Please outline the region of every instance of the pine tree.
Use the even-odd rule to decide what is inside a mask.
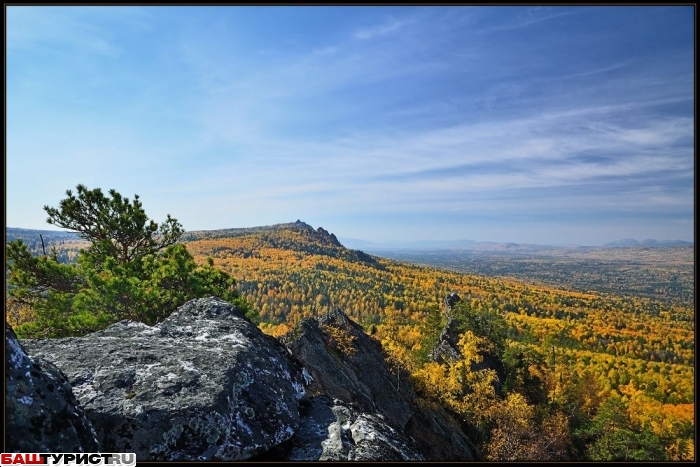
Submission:
[[[92,190],[78,184],[76,196],[68,189],[68,197],[60,202],[59,208],[43,207],[49,216],[47,222],[76,232],[91,244],[88,248],[81,251],[75,264],[60,264],[55,253],[38,257],[32,255],[21,239],[6,245],[6,267],[9,273],[9,301],[31,307],[36,318],[33,322],[17,326],[18,336],[53,337],[82,334],[96,330],[124,318],[153,324],[161,320],[189,299],[214,295],[236,304],[255,320],[260,318],[240,296],[235,281],[228,273],[215,268],[210,257],[204,267],[198,267],[185,245],[177,242],[184,232],[180,223],[170,216],[160,225],[148,218],[137,194],[132,202],[112,189],[106,197],[99,188]]]

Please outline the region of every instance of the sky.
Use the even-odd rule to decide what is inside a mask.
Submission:
[[[147,215],[158,222],[172,214],[187,231],[259,226],[301,220],[344,237],[376,242],[467,239],[478,241],[580,245],[599,245],[624,238],[694,240],[694,6],[446,6],[436,7],[74,6],[6,6],[6,226],[49,230],[44,205],[55,207],[77,184],[139,196]]]

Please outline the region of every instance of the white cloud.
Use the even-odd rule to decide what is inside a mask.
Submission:
[[[479,30],[480,33],[496,31],[502,31],[513,30],[528,27],[534,24],[560,17],[583,13],[590,10],[590,8],[573,8],[564,10],[565,7],[539,7],[537,8],[533,8],[528,12],[531,14],[518,16],[515,21],[509,22],[496,26],[484,28]],[[546,11],[546,14],[542,15],[536,15],[541,11]],[[559,12],[552,13],[557,10]]]
[[[367,40],[392,34],[413,21],[394,20],[384,24],[369,28],[359,30],[353,34],[353,38],[360,40]]]
[[[124,9],[109,7],[72,7],[68,6],[54,7],[20,6],[6,6],[7,18],[7,51],[22,51],[36,46],[55,49],[68,46],[73,49],[110,57],[116,56],[123,51],[108,28],[101,27],[100,22],[114,20],[123,21],[122,27],[146,27],[142,20],[142,12],[136,9]]]

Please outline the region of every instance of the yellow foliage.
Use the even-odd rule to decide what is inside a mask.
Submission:
[[[478,353],[481,351],[486,351],[488,342],[485,338],[480,338],[468,330],[462,334],[458,343],[459,349],[463,357],[464,364],[469,365],[473,363],[480,363],[484,358]]]
[[[445,369],[443,365],[433,362],[429,362],[420,369],[414,375],[421,384],[422,389],[429,394],[440,398],[443,394],[447,395],[451,392],[447,381]]]
[[[529,460],[528,443],[533,431],[532,422],[534,411],[532,407],[528,405],[524,397],[516,392],[508,395],[506,399],[493,406],[490,418],[496,425],[492,432],[491,440],[487,447],[487,459],[497,461],[506,461]]]
[[[6,320],[13,328],[21,324],[32,322],[36,319],[36,314],[32,308],[28,305],[17,301],[11,298],[6,298]]]
[[[510,393],[507,398],[494,406],[490,417],[495,424],[491,438],[486,447],[487,453],[487,459],[495,461],[542,461],[565,460],[570,442],[570,435],[567,417],[562,412],[557,412],[545,418],[539,428],[535,423],[535,414],[534,407],[528,404],[524,397],[517,393]]]
[[[285,334],[290,330],[290,326],[283,323],[278,325],[270,323],[260,323],[258,326],[262,332],[266,334],[276,338],[281,336]]]
[[[321,327],[329,336],[329,344],[333,347],[337,349],[342,353],[346,355],[352,355],[355,351],[354,345],[355,337],[346,330],[340,328],[332,325],[322,324]]]
[[[694,439],[675,439],[666,449],[666,453],[670,461],[694,461]]]
[[[674,427],[685,422],[694,422],[694,404],[663,404],[646,395],[640,391],[636,391],[630,398],[628,411],[631,422],[639,426],[644,426],[647,422],[651,426],[652,432],[658,436],[663,436],[674,432]]]
[[[260,327],[269,334],[283,333],[282,323],[292,324],[306,316],[318,316],[336,306],[341,307],[353,320],[374,331],[373,337],[383,344],[392,364],[412,372],[425,397],[432,397],[456,411],[467,421],[476,422],[492,411],[498,400],[493,394],[493,372],[473,372],[471,368],[488,348],[488,341],[467,333],[459,337],[459,349],[464,357],[460,361],[441,365],[429,363],[422,367],[416,359],[427,314],[425,310],[439,302],[450,292],[457,292],[474,310],[493,309],[501,312],[520,337],[521,344],[544,356],[546,362],[530,364],[527,369],[531,377],[542,382],[551,402],[574,402],[576,409],[589,418],[594,416],[601,402],[608,394],[624,394],[629,404],[629,418],[638,427],[647,421],[656,434],[679,423],[694,422],[695,308],[636,298],[594,293],[581,293],[528,284],[516,280],[492,278],[457,273],[382,259],[377,260],[379,267],[371,267],[361,262],[349,262],[339,257],[274,247],[258,235],[246,235],[233,238],[202,239],[186,243],[187,247],[203,265],[207,256],[215,257],[219,266],[241,280],[241,290],[261,312],[262,320],[271,324]],[[551,420],[545,417],[540,429],[524,438],[530,446],[539,438],[564,443],[546,434],[567,430],[551,428],[560,422],[561,414]],[[330,341],[342,351],[352,349],[352,341],[345,346],[338,331],[328,330]],[[284,241],[303,241],[297,232],[282,235]],[[688,444],[679,443],[677,456],[683,457]],[[551,344],[543,348],[546,338]],[[503,436],[509,436],[501,426]]]
[[[497,377],[494,370],[484,369],[476,371],[471,370],[471,363],[477,360],[477,350],[480,339],[469,332],[469,335],[460,339],[460,346],[469,356],[458,361],[441,364],[431,361],[413,373],[420,388],[428,394],[439,399],[463,417],[467,422],[479,424],[485,421],[488,417],[492,406],[497,400],[493,384]]]

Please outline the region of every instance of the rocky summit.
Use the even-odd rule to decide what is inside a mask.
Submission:
[[[405,376],[388,367],[380,344],[365,334],[361,328],[338,309],[318,319],[305,319],[279,341],[264,334],[234,306],[215,297],[189,301],[155,327],[125,320],[86,337],[17,341],[8,325],[6,371],[7,392],[8,450],[15,452],[135,452],[138,460],[276,460],[299,461],[331,460],[348,461],[474,460],[473,445],[449,415],[439,409],[420,408]]]

